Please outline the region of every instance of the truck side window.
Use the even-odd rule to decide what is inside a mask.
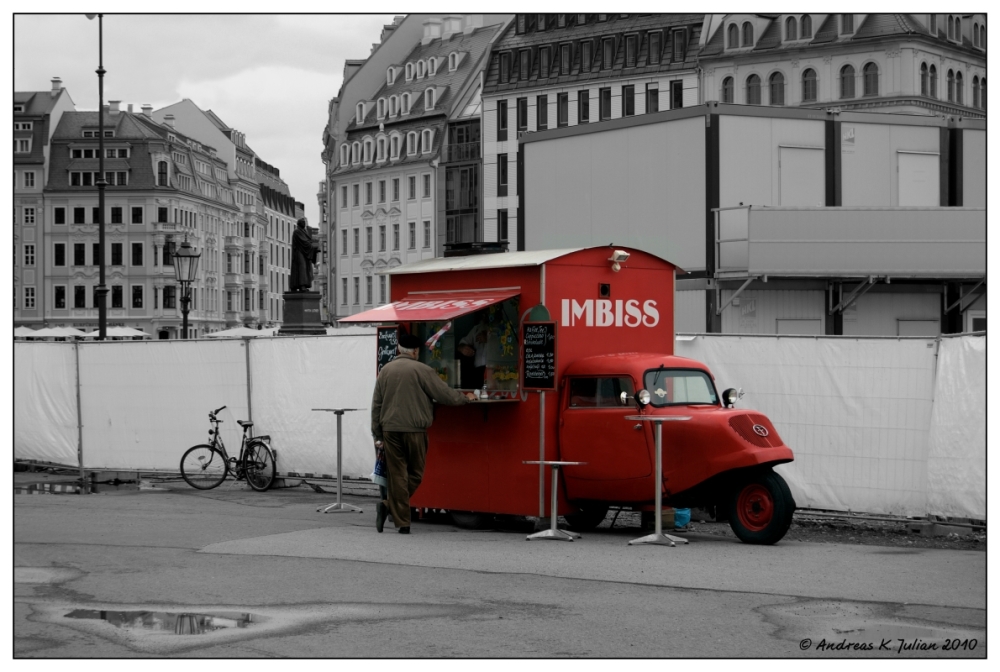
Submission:
[[[570,380],[570,397],[569,404],[571,408],[601,408],[622,407],[621,392],[626,392],[629,397],[634,396],[634,387],[630,378],[626,377],[607,377],[605,378],[574,378]]]

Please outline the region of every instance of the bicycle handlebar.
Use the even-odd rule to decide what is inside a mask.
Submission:
[[[214,421],[216,420],[216,416],[220,411],[225,409],[226,407],[225,405],[209,413],[209,415],[210,419]]]

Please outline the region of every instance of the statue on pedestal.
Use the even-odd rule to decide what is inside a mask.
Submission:
[[[307,227],[305,217],[298,220],[292,237],[291,262],[289,280],[289,292],[306,292],[310,291],[314,276],[313,266],[316,262],[318,254],[318,244],[313,240],[311,230]]]

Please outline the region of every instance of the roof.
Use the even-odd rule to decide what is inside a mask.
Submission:
[[[60,97],[68,94],[65,89],[60,88],[57,95],[53,96],[51,91],[31,92],[14,92],[14,104],[24,104],[25,108],[24,112],[15,114],[20,115],[39,116],[50,113],[55,106]]]
[[[397,275],[451,271],[532,266],[539,266],[549,261],[585,249],[579,247],[571,248],[476,255],[461,257],[449,257],[430,259],[407,264],[384,271],[385,275]]]

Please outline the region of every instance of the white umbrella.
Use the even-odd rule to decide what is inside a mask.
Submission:
[[[147,333],[133,328],[122,326],[111,327],[106,329],[106,337],[113,338],[152,337]],[[85,338],[97,338],[99,335],[100,329],[84,334]]]
[[[261,330],[249,328],[242,326],[241,326],[213,333],[207,334],[206,337],[211,338],[235,338],[250,337],[273,336],[275,329],[261,329]]]
[[[20,326],[15,329],[14,333],[15,337],[21,337],[32,336],[36,334],[37,332],[29,327],[24,326]]]
[[[27,336],[31,338],[55,338],[82,337],[86,336],[83,332],[71,327],[49,327],[35,331]]]

